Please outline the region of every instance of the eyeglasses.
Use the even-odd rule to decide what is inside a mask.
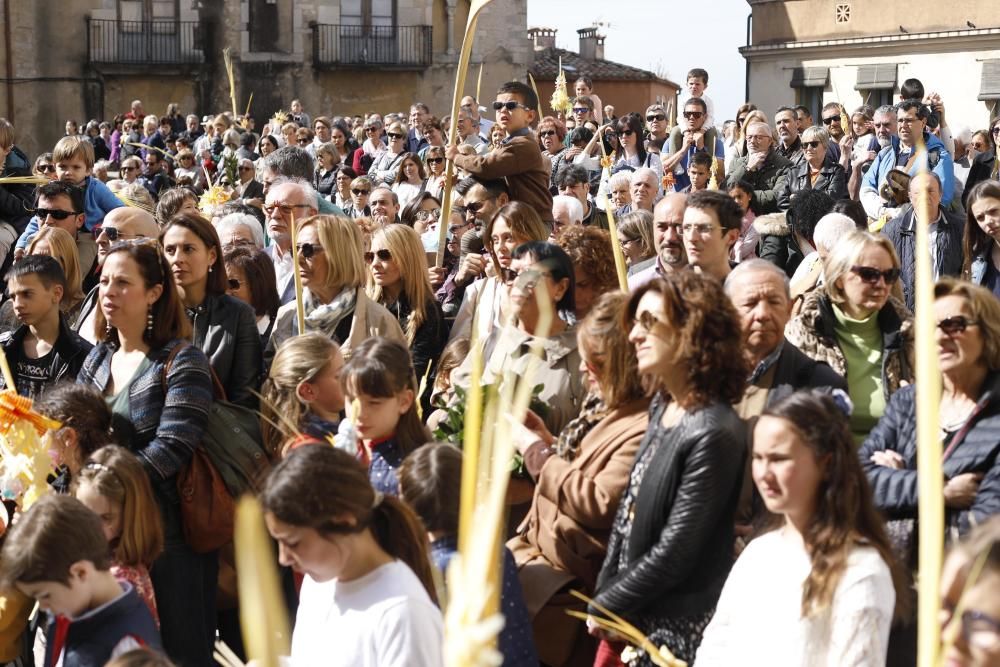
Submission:
[[[52,209],[36,208],[35,212],[39,220],[44,220],[50,216],[56,220],[62,221],[72,216],[79,215],[81,212],[71,211],[67,211]]]
[[[493,110],[498,111],[505,108],[507,111],[512,112],[516,109],[520,108],[526,110],[531,110],[527,106],[515,101],[508,101],[504,102],[496,101],[493,104]]]
[[[821,145],[821,141],[802,141],[801,144],[803,148],[807,148],[816,149]]]
[[[872,267],[858,266],[852,266],[850,271],[856,275],[864,282],[873,285],[877,285],[880,278],[882,278],[887,286],[894,284],[900,275],[900,270],[895,268],[882,271]]]
[[[625,129],[618,132],[619,136],[631,136],[635,133],[631,130],[629,129]]]
[[[901,126],[906,125],[911,125],[921,120],[915,116],[913,117],[897,117],[897,124]]]
[[[440,207],[435,209],[427,210],[421,210],[416,213],[415,218],[418,220],[429,220],[436,221],[440,215]]]
[[[666,117],[664,114],[652,114],[646,116],[647,122],[655,122],[664,121]]]
[[[376,257],[380,261],[387,262],[392,260],[391,252],[387,249],[380,249],[374,252],[370,251],[365,253],[364,256],[366,263],[371,264],[375,261]]]
[[[701,119],[705,112],[698,111],[684,111],[682,116],[686,119]]]
[[[682,234],[687,235],[693,233],[700,236],[707,236],[712,234],[716,229],[720,229],[720,227],[711,223],[685,223],[681,225]]]
[[[450,234],[454,234],[469,226],[473,223],[467,222],[464,223],[451,225],[448,227],[448,231]]]
[[[138,169],[138,167],[133,166],[129,166],[127,167],[123,167],[122,166],[121,171],[126,172],[134,171]]]
[[[830,125],[840,120],[840,115],[822,118],[822,122],[826,125]]]
[[[390,132],[391,133],[387,133],[387,135],[390,139],[395,140],[402,139],[406,136],[398,133],[394,133]]]
[[[546,138],[550,136],[553,136],[557,134],[554,130],[547,130],[539,132],[539,137],[542,138]]]
[[[623,240],[620,240],[620,246],[624,249],[631,244],[636,242],[638,240],[634,238],[627,238]]]
[[[54,165],[42,164],[37,167],[37,171],[41,173],[55,173],[56,169]],[[994,130],[994,134],[996,133]]]
[[[969,319],[964,316],[959,315],[944,319],[936,323],[936,327],[942,330],[946,335],[953,336],[964,332],[968,327],[978,325],[978,322]]]
[[[318,244],[308,243],[297,244],[297,251],[300,256],[308,260],[313,258],[316,253],[323,252],[324,250],[322,246]]]
[[[477,214],[486,206],[487,202],[492,201],[492,198],[484,200],[477,202],[471,202],[466,204],[465,209],[470,213]]]
[[[587,113],[591,110],[590,109],[586,107],[575,107],[571,110],[576,114],[583,114]]]
[[[287,216],[291,215],[296,208],[312,208],[307,204],[298,204],[294,205],[282,204],[270,204],[263,207],[264,212],[269,216],[273,215],[278,210],[282,215]]]
[[[506,285],[515,287],[521,290],[528,291],[534,290],[543,277],[550,277],[551,274],[535,269],[530,269],[519,272],[513,269],[502,269],[502,277]]]
[[[661,320],[649,311],[643,311],[636,319],[636,323],[646,332],[650,333],[659,325],[666,325],[666,323]]]
[[[239,290],[242,284],[238,279],[230,278],[227,281],[229,291],[230,290]]]
[[[122,234],[117,228],[104,226],[105,227],[95,227],[92,232],[95,240],[96,241],[102,234],[106,236],[109,242],[115,242],[119,240],[142,238],[137,235],[130,235]]]

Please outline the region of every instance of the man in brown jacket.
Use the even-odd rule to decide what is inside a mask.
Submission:
[[[509,82],[502,85],[498,91],[494,105],[497,123],[506,132],[506,137],[498,148],[483,156],[459,154],[457,145],[450,145],[446,152],[446,157],[471,175],[483,180],[504,178],[507,182],[511,200],[523,202],[532,207],[551,228],[553,222],[552,209],[552,197],[548,188],[551,168],[549,160],[543,157],[539,146],[530,128],[537,118],[538,98],[530,87],[520,82]]]

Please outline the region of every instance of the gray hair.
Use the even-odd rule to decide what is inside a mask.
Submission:
[[[630,183],[634,183],[638,180],[647,178],[651,176],[655,187],[659,187],[659,181],[657,172],[651,168],[645,167],[640,167],[633,172]]]
[[[830,140],[830,136],[826,129],[820,126],[812,126],[802,131],[802,141],[809,141],[818,140],[822,146],[827,146]]]
[[[893,105],[883,105],[874,110],[873,117],[877,115],[891,115],[894,119],[896,115],[896,107]]]
[[[318,211],[318,203],[319,195],[312,185],[307,179],[290,177],[279,177],[272,182],[269,189],[269,193],[274,191],[277,186],[289,184],[294,186],[299,189],[306,203],[314,210]]]
[[[264,158],[264,169],[270,171],[279,177],[296,178],[309,182],[313,175],[315,164],[313,157],[307,151],[296,146],[289,145],[277,149]]]
[[[389,192],[392,198],[394,205],[399,206],[399,201],[397,193],[390,188],[386,185],[380,185],[374,188],[373,188],[369,195],[369,201],[370,201],[375,192],[380,190],[384,190]]]
[[[231,213],[220,219],[215,225],[216,230],[220,238],[226,236],[237,227],[244,227],[249,230],[255,245],[258,250],[263,250],[264,246],[264,233],[260,223],[257,218],[250,214],[242,213]]]
[[[633,178],[633,173],[629,171],[620,171],[609,178],[609,189],[613,190],[623,185],[628,187],[631,183]]]
[[[567,195],[557,195],[553,197],[553,213],[558,203],[567,207],[572,222],[582,222],[584,215],[584,210],[580,201],[575,197]]]
[[[756,258],[739,263],[727,276],[724,283],[724,290],[727,296],[732,297],[736,285],[746,281],[746,275],[757,273],[766,273],[778,278],[783,288],[784,295],[790,300],[790,282],[786,272],[770,261]]]
[[[844,214],[832,212],[825,215],[818,221],[813,233],[813,241],[815,246],[829,252],[838,241],[857,229],[855,221]]]

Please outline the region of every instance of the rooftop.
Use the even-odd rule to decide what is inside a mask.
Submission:
[[[602,59],[589,60],[574,52],[554,47],[549,47],[535,51],[535,60],[529,67],[529,71],[536,80],[553,80],[558,76],[560,57],[569,82],[578,75],[585,75],[596,81],[661,81],[679,89],[680,85],[660,77],[650,71]]]

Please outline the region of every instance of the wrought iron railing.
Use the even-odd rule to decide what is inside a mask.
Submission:
[[[313,24],[314,42],[314,62],[316,67],[340,67],[417,68],[429,66],[432,60],[432,27],[423,25],[407,26],[374,26],[331,24]]]
[[[133,21],[88,19],[88,47],[89,61],[93,64],[107,64],[116,65],[199,64],[205,62],[205,25],[196,21],[158,20],[148,21]]]

